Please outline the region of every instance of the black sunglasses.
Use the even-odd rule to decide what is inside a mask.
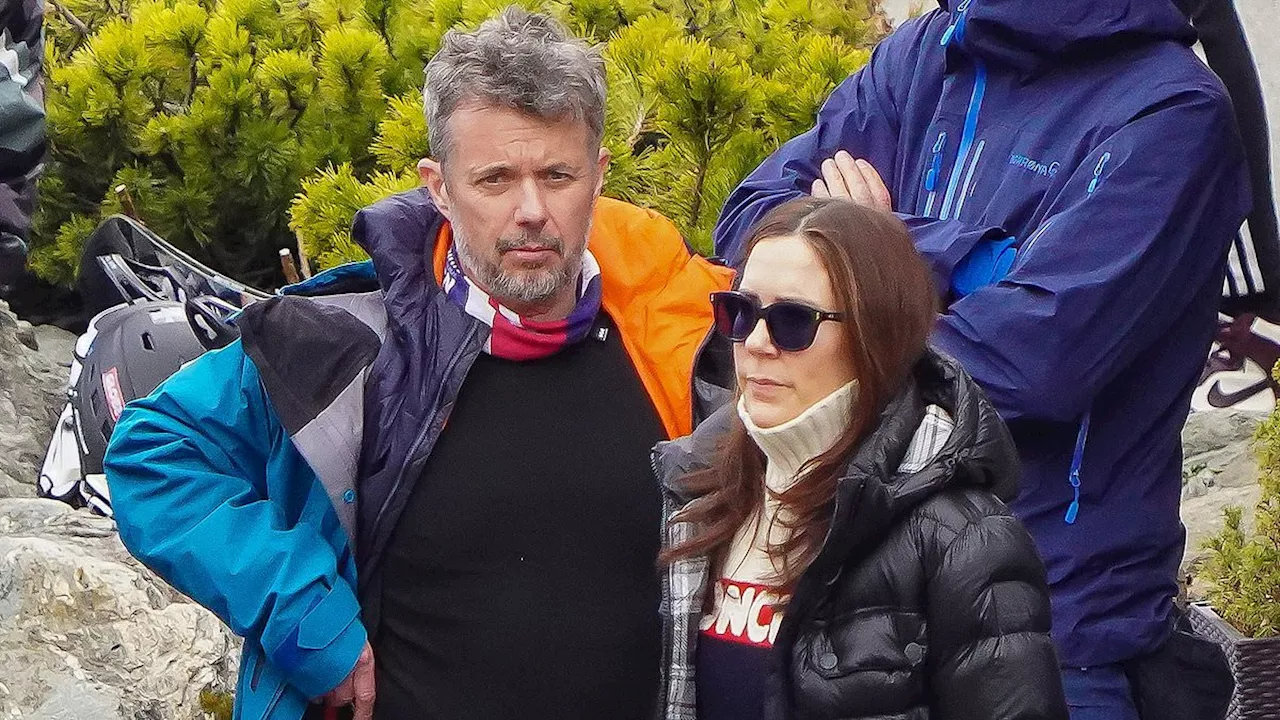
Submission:
[[[763,319],[774,346],[783,351],[796,352],[809,348],[814,341],[820,324],[825,321],[843,321],[844,313],[823,311],[798,301],[782,300],[763,307],[756,296],[737,291],[723,291],[711,293],[715,327],[718,332],[734,342],[744,342],[753,331],[759,321]]]

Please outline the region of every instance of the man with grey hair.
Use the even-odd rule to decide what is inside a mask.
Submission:
[[[298,719],[353,703],[356,718],[409,718],[649,718],[654,712],[659,682],[659,490],[648,460],[655,442],[689,433],[696,416],[693,363],[711,322],[707,293],[729,286],[730,272],[691,255],[674,225],[656,213],[600,197],[608,156],[601,146],[606,85],[600,55],[546,17],[511,8],[469,33],[449,32],[428,67],[425,99],[433,156],[419,165],[424,188],[382,200],[357,215],[352,234],[373,259],[332,270],[246,309],[238,321],[241,339],[196,361],[121,415],[105,461],[121,538],[134,554],[184,592],[214,611],[245,639],[236,717]]]

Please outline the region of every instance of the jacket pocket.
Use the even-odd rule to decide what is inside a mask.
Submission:
[[[928,656],[928,647],[919,614],[870,611],[855,613],[815,625],[815,632],[803,634],[797,645],[806,668],[822,678],[833,679],[860,672],[869,672],[910,675],[922,672]]]
[[[891,632],[887,634],[861,631],[850,633],[851,627],[840,625],[833,634],[828,627],[806,633],[798,640],[792,666],[792,686],[798,716],[823,718],[875,716],[918,718],[927,717],[928,698],[925,675],[927,647],[923,640],[909,640],[909,636]]]

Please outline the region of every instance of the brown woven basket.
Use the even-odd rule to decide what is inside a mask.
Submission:
[[[1205,603],[1194,603],[1189,606],[1188,616],[1196,633],[1216,642],[1222,647],[1230,663],[1236,686],[1226,720],[1280,720],[1280,637],[1255,639],[1246,637],[1230,625]]]

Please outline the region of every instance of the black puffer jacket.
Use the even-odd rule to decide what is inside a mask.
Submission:
[[[846,476],[839,482],[831,530],[818,557],[802,577],[789,604],[773,650],[766,719],[1030,720],[1067,718],[1057,659],[1049,636],[1050,612],[1045,572],[1030,536],[998,498],[1009,499],[1016,489],[1017,461],[1008,433],[981,391],[954,361],[930,354],[918,364],[913,378],[882,414],[879,427],[851,458]],[[709,563],[699,559],[678,562],[667,571],[663,608],[667,631],[664,700],[667,719],[692,720],[696,715],[694,652]],[[712,462],[717,438],[728,426],[733,408],[727,406],[689,437],[659,446],[654,459],[665,486],[668,518],[692,499],[679,491],[679,477]],[[942,407],[956,424],[948,440],[922,470],[906,475],[897,471],[930,405]],[[693,530],[685,523],[669,526],[665,541],[680,542]]]

